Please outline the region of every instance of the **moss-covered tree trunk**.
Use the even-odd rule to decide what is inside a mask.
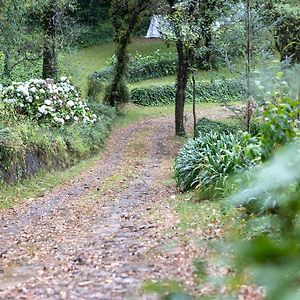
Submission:
[[[130,22],[126,31],[120,35],[117,47],[116,54],[116,63],[111,84],[107,90],[105,98],[105,102],[106,102],[111,106],[115,107],[119,103],[126,102],[127,99],[120,99],[120,97],[127,97],[127,91],[123,90],[127,88],[124,86],[122,86],[125,79],[126,71],[127,71],[128,59],[127,47],[129,43],[132,32],[137,21],[137,15],[131,15]]]
[[[116,0],[112,3],[111,14],[112,20],[115,28],[117,45],[116,56],[116,64],[114,70],[112,81],[106,90],[104,101],[114,107],[129,101],[129,92],[127,87],[124,83],[128,64],[128,58],[127,47],[130,42],[130,39],[133,31],[138,23],[141,14],[151,2],[151,1],[136,0],[136,2],[131,4],[127,1],[120,1]]]

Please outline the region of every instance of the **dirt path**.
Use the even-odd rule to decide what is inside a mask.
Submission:
[[[154,299],[141,294],[141,286],[145,280],[153,278],[169,278],[184,279],[187,284],[192,281],[191,260],[196,250],[189,246],[176,247],[170,251],[165,251],[164,244],[166,233],[174,227],[178,220],[169,205],[169,199],[176,191],[174,185],[165,184],[171,178],[173,160],[179,148],[179,144],[174,137],[173,119],[167,117],[146,121],[142,121],[114,131],[108,143],[108,148],[103,156],[92,169],[84,172],[66,185],[58,187],[40,199],[28,202],[20,207],[2,215],[0,222],[0,299]],[[201,113],[208,117],[220,118],[225,116],[223,110],[207,109]]]

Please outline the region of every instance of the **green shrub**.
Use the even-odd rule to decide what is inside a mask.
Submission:
[[[143,88],[136,88],[131,91],[131,101],[136,104],[146,106],[158,106],[171,104],[175,103],[175,99],[176,91],[175,84],[168,84],[170,85],[156,86],[151,86]]]
[[[263,110],[262,122],[260,123],[259,138],[260,142],[263,147],[263,156],[266,160],[274,150],[279,147],[287,143],[296,137],[300,135],[300,120],[299,122],[300,109],[299,100],[295,99],[295,100],[285,97],[283,97],[278,99],[272,103],[265,104]]]
[[[300,254],[300,244],[299,240],[300,230],[299,222],[300,218],[300,170],[299,166],[300,162],[300,146],[299,142],[295,142],[286,146],[278,152],[274,154],[273,158],[259,169],[252,173],[250,179],[246,182],[242,180],[238,191],[231,199],[232,203],[237,206],[253,204],[251,214],[251,218],[247,219],[245,229],[242,236],[238,236],[234,244],[230,240],[230,246],[233,250],[235,267],[235,279],[249,278],[258,285],[264,287],[267,295],[266,299],[299,299],[299,280]],[[257,225],[258,223],[267,220],[267,231],[257,231]],[[249,236],[249,231],[254,231],[255,235]]]
[[[172,55],[169,57],[159,57],[152,59],[146,60],[139,60],[135,58],[132,61],[129,66],[126,78],[130,82],[137,82],[149,79],[158,78],[170,75],[176,74],[177,66],[177,62],[176,58]]]
[[[246,99],[246,92],[244,84],[242,81],[234,80],[217,80],[219,81],[205,82],[206,81],[197,82],[196,87],[196,100],[199,102],[216,102],[239,101]],[[169,85],[157,86],[153,86],[142,88],[136,88],[131,91],[131,101],[136,104],[147,106],[157,106],[171,104],[175,103],[176,88],[176,84],[167,84]],[[192,88],[190,83],[187,88],[186,99],[187,102],[192,102]]]
[[[249,155],[256,159],[259,158],[264,161],[268,160],[272,155],[274,151],[284,145],[300,137],[300,122],[299,118],[300,112],[300,105],[297,99],[294,100],[283,96],[282,97],[273,99],[273,101],[264,103],[261,109],[261,115],[258,119],[259,128],[257,135],[253,136],[250,135],[246,136],[249,145],[247,146]]]
[[[178,185],[182,191],[186,191],[192,189],[198,189],[205,194],[207,193],[212,194],[223,188],[226,180],[231,175],[240,172],[252,165],[251,161],[244,155],[244,145],[242,139],[237,135],[213,132],[202,134],[201,132],[198,138],[189,140],[187,144],[181,149],[176,159],[175,171],[175,175]]]
[[[276,21],[275,40],[277,48],[281,54],[281,58],[283,61],[287,57],[292,57],[292,61],[295,63],[300,63],[300,37],[299,33],[300,31],[300,7],[298,2],[298,6],[293,4],[276,4],[272,12],[274,15],[274,20]]]
[[[224,133],[228,134],[232,133],[233,134],[242,129],[235,125],[227,124],[222,122],[214,121],[206,118],[202,118],[198,120],[197,125],[197,135],[211,132]]]

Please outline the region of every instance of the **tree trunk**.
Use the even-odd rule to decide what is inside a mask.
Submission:
[[[10,57],[8,52],[6,50],[4,53],[3,73],[3,76],[8,79],[11,79],[11,74],[10,61]]]
[[[206,50],[204,59],[205,59],[204,63],[204,67],[207,71],[208,70],[212,68],[212,52],[211,48],[212,44],[212,34],[211,29],[208,29],[207,33],[206,31],[205,42],[205,46],[207,50]]]
[[[128,58],[127,50],[127,46],[129,42],[129,39],[124,39],[120,45],[119,44],[119,48],[117,51],[117,60],[113,77],[110,90],[109,91],[109,95],[107,95],[107,97],[106,101],[110,106],[115,107],[118,102],[120,102],[120,99],[118,99],[119,90],[119,86],[124,78],[126,73],[127,64]]]
[[[44,79],[51,78],[55,80],[57,79],[57,63],[56,40],[56,13],[54,5],[45,14],[43,20],[44,39],[43,60],[43,66],[42,75]]]
[[[196,84],[195,73],[193,73],[192,76],[192,81],[193,97],[193,121],[194,129],[193,127],[194,131],[194,138],[196,138],[197,134],[197,124],[196,107]]]
[[[184,119],[184,109],[186,94],[185,96],[187,85],[189,75],[189,71],[188,62],[185,54],[183,42],[179,41],[176,44],[178,56],[178,63],[177,82],[177,86],[175,104],[175,132],[177,136],[185,136]]]
[[[123,32],[119,33],[120,35],[118,39],[118,48],[116,54],[117,59],[112,80],[110,87],[107,90],[104,101],[114,108],[119,103],[125,102],[119,99],[119,91],[125,87],[121,86],[126,74],[128,61],[127,47],[130,42],[131,35],[138,21],[139,16],[143,9],[138,9],[132,13],[130,17],[128,22],[128,26]]]

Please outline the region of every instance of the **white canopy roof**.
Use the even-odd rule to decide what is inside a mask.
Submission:
[[[146,38],[159,38],[161,37],[160,28],[161,24],[160,23],[161,18],[159,16],[155,15],[153,16],[152,16],[150,25],[147,33]]]

